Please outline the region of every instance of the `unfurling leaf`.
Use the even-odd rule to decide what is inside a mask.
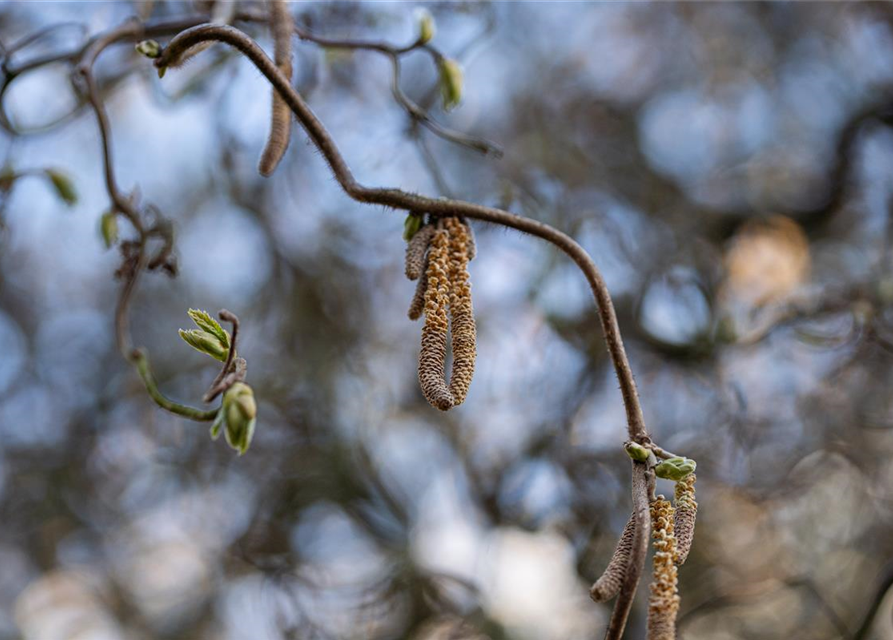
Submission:
[[[459,104],[462,98],[463,88],[463,72],[459,64],[454,60],[447,58],[443,58],[440,62],[440,88],[443,101],[443,106],[445,110],[451,110]]]
[[[100,230],[106,248],[110,248],[118,241],[118,229],[117,216],[114,211],[108,211],[102,215],[100,222]]]
[[[696,461],[683,457],[674,457],[663,461],[655,467],[654,471],[656,476],[660,478],[676,481],[681,480],[696,470]]]
[[[67,175],[55,169],[46,169],[44,172],[49,179],[58,196],[69,206],[73,206],[77,201],[77,193],[73,183]]]
[[[423,223],[423,216],[416,213],[410,213],[406,218],[404,222],[404,227],[403,238],[407,243],[414,237],[421,227]]]
[[[187,313],[192,320],[200,329],[217,337],[227,350],[229,347],[229,335],[213,317],[205,311],[196,309],[189,309]]]
[[[179,329],[179,333],[180,337],[195,349],[222,362],[226,361],[228,353],[228,347],[223,344],[215,335],[198,329],[188,330]]]

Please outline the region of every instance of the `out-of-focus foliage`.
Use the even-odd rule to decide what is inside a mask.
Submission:
[[[216,373],[215,365],[176,338],[185,308],[232,309],[242,320],[239,351],[250,359],[259,419],[250,452],[242,457],[207,436],[207,428],[158,411],[114,348],[115,260],[96,231],[107,207],[95,121],[77,105],[64,63],[15,79],[4,98],[4,113],[18,128],[63,123],[38,136],[0,135],[2,158],[13,171],[59,169],[79,195],[64,206],[45,180],[18,180],[0,196],[0,638],[38,640],[81,638],[462,638],[575,639],[600,635],[609,609],[588,600],[588,587],[606,562],[630,509],[623,409],[584,279],[567,260],[534,239],[478,227],[478,257],[470,266],[478,325],[478,366],[466,404],[445,415],[428,407],[417,387],[418,327],[404,317],[414,285],[402,277],[402,216],[357,204],[344,196],[299,131],[274,177],[259,179],[254,168],[268,125],[271,92],[250,64],[217,45],[161,80],[131,46],[105,52],[97,67],[113,130],[119,180],[175,220],[180,277],[146,276],[134,307],[134,338],[150,349],[161,386],[176,400],[198,399]],[[364,182],[501,205],[564,229],[591,251],[614,294],[650,430],[662,446],[698,460],[700,510],[695,543],[680,576],[680,631],[685,639],[893,638],[890,595],[866,624],[893,571],[893,279],[889,205],[893,191],[893,12],[883,5],[852,3],[592,4],[531,3],[429,5],[438,29],[433,42],[465,69],[461,107],[442,113],[438,70],[424,54],[404,60],[404,90],[450,126],[502,142],[506,157],[497,161],[445,142],[411,123],[391,98],[387,59],[295,42],[295,81]],[[6,46],[51,23],[64,25],[13,54],[19,61],[67,47],[138,12],[156,17],[196,10],[191,3],[0,3],[0,41]],[[301,5],[292,8],[319,33],[412,42],[420,26],[411,6],[394,3]],[[639,598],[628,635],[642,637],[645,600]],[[271,45],[257,24],[248,30]]]

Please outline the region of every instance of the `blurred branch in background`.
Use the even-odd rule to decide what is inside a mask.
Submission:
[[[609,624],[609,611],[585,597],[630,515],[626,465],[617,451],[621,395],[594,326],[587,291],[572,266],[527,240],[480,224],[473,264],[478,359],[476,377],[463,408],[435,416],[418,392],[404,308],[413,287],[403,284],[398,219],[376,218],[341,192],[314,151],[294,142],[271,179],[256,177],[257,154],[270,127],[270,87],[248,63],[213,47],[159,84],[124,43],[172,35],[213,17],[212,2],[6,5],[0,9],[5,170],[0,192],[4,228],[0,240],[0,561],[0,638],[67,639],[75,626],[111,637],[401,637],[578,638]],[[699,459],[699,535],[679,576],[684,638],[887,638],[891,632],[882,565],[889,559],[891,416],[887,278],[893,145],[887,118],[893,51],[888,12],[879,4],[605,5],[429,5],[437,36],[394,60],[375,43],[400,51],[421,37],[419,17],[399,6],[304,4],[296,13],[298,30],[322,41],[294,48],[293,86],[330,127],[360,180],[516,210],[568,232],[602,269],[646,406],[644,418],[661,446]],[[149,230],[169,213],[179,274],[176,280],[145,279],[130,303],[133,332],[153,355],[154,378],[173,398],[202,397],[219,372],[170,341],[187,307],[238,309],[240,355],[250,354],[261,424],[249,455],[235,462],[184,421],[151,409],[135,376],[121,367],[111,346],[109,274],[118,258],[101,254],[90,220],[116,201],[104,184],[94,109],[84,82],[68,80],[80,56],[136,10],[147,28],[182,27],[128,38],[98,55],[91,75],[109,127],[115,189]],[[464,105],[448,113],[437,104],[440,77],[434,48],[464,63]],[[500,164],[436,135],[425,119],[452,132],[484,132],[506,145]],[[266,47],[265,5],[245,1],[235,24]],[[638,599],[629,618],[628,637],[645,637],[645,599]],[[42,167],[70,177],[78,200],[68,199]],[[124,216],[120,243],[140,239]],[[165,246],[164,236],[152,236],[150,258]],[[327,46],[321,33],[358,48]],[[139,181],[141,196],[131,202],[127,185]]]

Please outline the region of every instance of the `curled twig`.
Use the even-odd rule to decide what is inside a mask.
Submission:
[[[211,401],[235,383],[243,381],[247,373],[247,363],[244,358],[236,358],[236,349],[239,326],[238,316],[225,309],[218,311],[218,316],[222,321],[229,322],[232,326],[232,332],[230,336],[227,358],[221,370],[204,396],[203,401],[207,403]]]
[[[272,93],[272,109],[269,135],[258,165],[258,172],[266,177],[274,172],[285,153],[290,142],[291,112],[288,106],[274,89]],[[288,80],[292,79],[292,67],[291,40],[294,27],[293,19],[284,0],[272,0],[270,7],[270,24],[274,41],[274,53],[276,66]]]

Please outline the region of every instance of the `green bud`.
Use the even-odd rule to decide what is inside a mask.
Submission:
[[[647,448],[640,445],[634,442],[627,442],[624,446],[626,452],[633,461],[644,462],[648,460],[650,452]]]
[[[218,337],[210,333],[198,329],[188,330],[179,329],[179,333],[180,337],[195,349],[222,362],[226,361],[228,353],[228,347],[221,342]]]
[[[112,211],[108,211],[102,215],[100,222],[100,229],[103,240],[105,244],[106,248],[110,248],[118,241],[118,228],[117,215]]]
[[[55,169],[46,169],[44,172],[49,179],[57,194],[68,206],[73,206],[77,201],[77,194],[73,183],[67,175]]]
[[[161,54],[161,47],[157,41],[151,40],[145,40],[135,44],[135,50],[142,55],[152,59],[158,58]]]
[[[421,44],[425,44],[431,40],[432,40],[436,32],[436,29],[434,19],[431,13],[427,9],[421,8],[416,10],[416,19],[418,23],[418,42]]]
[[[213,317],[205,311],[196,309],[189,309],[187,313],[199,329],[203,331],[211,334],[217,337],[220,342],[228,349],[230,343],[230,339],[229,335]]]
[[[158,78],[160,79],[164,77],[166,70],[167,67],[158,67],[157,70]]]
[[[412,239],[422,226],[423,222],[423,216],[411,212],[406,218],[404,222],[403,238],[407,243]]]
[[[663,461],[654,468],[655,474],[657,477],[669,480],[677,481],[681,480],[696,470],[696,462],[691,459],[683,457],[674,457]]]
[[[443,58],[440,62],[440,86],[443,102],[443,106],[445,110],[450,110],[458,105],[462,98],[463,84],[463,71],[457,62],[451,59]]]
[[[245,383],[237,382],[225,392],[221,409],[224,413],[225,429],[225,438],[230,447],[239,451],[239,455],[244,454],[248,449],[254,434],[256,423],[256,405],[252,388]]]

